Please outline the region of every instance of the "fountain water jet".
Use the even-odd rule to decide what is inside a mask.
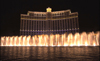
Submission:
[[[55,34],[45,35],[47,34],[43,35],[45,34],[41,35],[29,36],[14,36],[10,37],[12,36],[9,36],[5,37],[7,36],[1,37],[0,47],[1,46],[99,46],[100,36],[100,31],[95,33],[93,32],[88,33],[84,32],[80,33],[82,34],[76,33],[73,35],[72,33],[68,34],[64,33],[66,34],[63,34],[59,35],[61,34],[57,34],[53,35]]]

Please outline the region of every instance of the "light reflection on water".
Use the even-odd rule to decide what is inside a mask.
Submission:
[[[72,60],[77,61],[98,61],[99,59],[99,46],[97,47],[89,47],[91,46],[85,47],[80,46],[82,47],[34,47],[30,46],[32,47],[26,46],[28,47],[24,46],[26,47],[20,47],[16,46],[18,47],[1,47],[1,60],[4,61],[9,61],[7,60],[12,61],[64,61],[68,60],[69,61],[74,61]]]

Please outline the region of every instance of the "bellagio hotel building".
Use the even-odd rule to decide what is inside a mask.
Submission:
[[[28,11],[27,14],[21,14],[20,30],[20,35],[29,35],[33,36],[33,35],[48,34],[62,34],[66,32],[69,33],[73,33],[73,34],[77,32],[79,32],[79,25],[78,16],[78,12],[71,13],[71,10],[70,9],[66,10],[58,11],[53,11],[52,13],[52,10],[49,6],[46,10],[46,12],[40,12],[32,11]]]

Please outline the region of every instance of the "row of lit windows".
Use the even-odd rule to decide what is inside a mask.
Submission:
[[[52,16],[62,16],[66,15],[66,13],[55,13],[57,14],[52,14]],[[69,14],[67,14],[67,15],[68,15]]]
[[[56,16],[51,16],[49,17],[53,19],[54,17],[54,19],[59,18],[64,18],[69,17],[76,16],[76,14],[74,15],[69,15],[65,16],[67,15],[63,16],[58,16],[60,15]],[[32,19],[46,19],[46,17],[37,17],[39,16],[33,17],[25,16],[21,16],[21,18]]]
[[[67,14],[68,16],[69,12],[65,13],[59,13],[61,12],[53,14],[51,12],[52,16],[62,16]],[[46,14],[33,14],[31,13],[28,15],[33,16],[46,16]]]
[[[30,12],[30,16],[46,16],[46,14],[31,14]]]
[[[48,33],[46,32],[21,32],[21,34],[27,34],[25,35],[32,34],[37,34]],[[61,30],[60,32],[56,31],[57,32],[49,32],[52,33],[61,33]],[[65,30],[65,32],[66,32],[66,31]]]
[[[69,29],[69,28],[78,28],[78,24],[76,24],[78,22],[76,21],[77,19],[75,19],[75,20],[73,19],[72,20],[65,20],[65,21],[61,20],[60,21],[49,21],[49,22],[46,21],[29,21],[29,20],[28,21],[27,20],[23,20],[22,24],[21,24],[21,29],[25,28],[24,29],[27,29],[27,30],[29,29],[30,30],[34,29],[34,30],[41,30],[43,29],[46,30],[46,29],[53,29],[53,30],[59,29],[59,30],[62,30],[62,29],[64,30],[64,29]],[[46,28],[47,25],[46,24],[48,23],[48,27]],[[74,21],[73,21],[74,20]],[[72,24],[73,24],[73,25]]]
[[[23,31],[19,34],[24,35],[36,35],[39,34],[37,35],[44,34],[49,34],[47,33],[49,32],[23,32]],[[61,32],[63,31],[50,32],[49,33],[52,34],[62,34],[67,32],[70,33],[79,32],[79,30],[74,30],[70,31],[65,31]]]
[[[31,14],[30,12],[30,16],[37,16],[33,18],[34,17],[25,16],[21,16],[21,18],[30,18],[31,19],[40,18],[38,17],[46,19],[46,14]],[[66,16],[64,17],[69,16],[77,16],[79,14],[73,14],[69,15],[68,13],[56,13],[58,14],[53,14],[51,15],[55,17],[56,16],[61,16],[59,17]]]
[[[68,29],[56,30],[19,30],[22,31],[32,31],[36,32],[41,31],[45,32],[46,31],[52,31],[50,32],[55,31],[62,31],[73,30],[78,30],[80,28],[75,28],[73,29]]]
[[[36,18],[40,19],[38,18],[42,19],[46,19],[46,17],[33,17],[25,16],[21,16],[21,18],[32,19],[38,19]]]
[[[22,17],[20,18],[32,19],[46,19],[46,17]],[[66,16],[61,16],[57,17],[49,17],[53,19],[60,18],[58,19],[62,18],[66,18]]]
[[[55,14],[52,14],[52,16],[62,16],[66,14],[63,13],[59,13]],[[33,15],[29,15],[32,16],[47,16],[43,14],[31,14]]]

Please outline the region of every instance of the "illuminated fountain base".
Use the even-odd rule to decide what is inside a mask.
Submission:
[[[64,34],[60,34],[62,35],[58,34],[52,35],[54,34],[46,35],[42,35],[28,36],[11,36],[13,37],[8,36],[4,37],[6,36],[2,37],[1,38],[1,43],[0,41],[1,46],[99,46],[99,42],[100,38],[99,40],[100,34],[100,32],[95,32],[97,33],[91,32],[87,34],[86,32],[84,32],[80,34],[79,33],[75,33],[74,35],[71,33],[67,35],[66,33]]]

